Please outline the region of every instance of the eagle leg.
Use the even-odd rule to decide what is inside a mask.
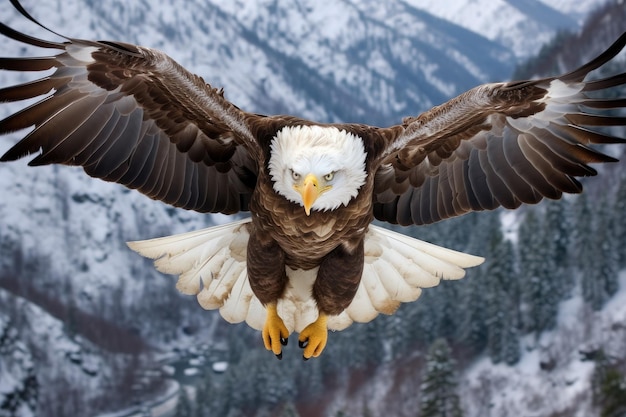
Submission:
[[[299,336],[299,346],[304,349],[303,356],[305,360],[319,356],[326,346],[328,335],[327,323],[329,316],[338,315],[350,305],[358,289],[363,270],[364,260],[364,242],[362,238],[355,243],[340,245],[328,254],[320,264],[317,276],[312,290],[312,294],[318,308],[319,314],[318,318],[302,330]]]
[[[251,226],[247,249],[247,269],[249,283],[254,294],[261,303],[266,307],[267,315],[262,331],[262,335],[265,347],[273,352],[278,359],[282,359],[282,346],[287,344],[289,331],[277,311],[277,301],[282,297],[288,280],[285,267],[285,254],[277,243],[265,233],[257,232],[259,231]],[[273,261],[268,262],[269,258]]]
[[[312,323],[303,329],[299,336],[299,347],[304,349],[303,356],[304,360],[308,360],[312,357],[319,357],[326,345],[328,336],[327,324],[328,316],[325,314],[320,312],[318,318]]]
[[[282,346],[286,346],[288,341],[289,332],[283,321],[278,314],[276,303],[271,303],[266,306],[267,312],[267,317],[262,331],[262,335],[265,347],[273,352],[279,360],[282,359]]]

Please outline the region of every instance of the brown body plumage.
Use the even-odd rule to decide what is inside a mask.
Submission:
[[[248,251],[248,268],[254,271],[260,267],[267,266],[267,259],[273,259],[271,268],[276,276],[267,278],[267,282],[259,280],[253,286],[256,294],[263,303],[277,300],[282,294],[284,287],[271,285],[272,280],[286,284],[285,269],[277,266],[281,264],[296,269],[311,269],[315,267],[321,267],[313,294],[320,310],[328,314],[339,314],[350,303],[359,284],[363,262],[363,242],[366,230],[373,219],[371,193],[373,179],[369,179],[357,198],[353,200],[349,206],[341,207],[334,211],[323,212],[315,211],[308,217],[300,207],[278,196],[271,186],[271,181],[265,181],[261,173],[259,184],[251,202],[252,220],[250,242],[258,246],[259,250]]]

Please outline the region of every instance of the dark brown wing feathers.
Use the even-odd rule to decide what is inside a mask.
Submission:
[[[89,175],[122,184],[169,204],[199,211],[231,213],[247,209],[260,165],[268,156],[270,139],[282,126],[315,123],[290,116],[266,117],[245,113],[225,99],[221,90],[216,90],[160,52],[128,44],[67,39],[62,43],[42,40],[21,33],[0,23],[0,34],[35,47],[60,50],[59,55],[36,58],[0,58],[0,69],[19,71],[40,71],[55,68],[55,73],[42,79],[0,89],[0,102],[18,101],[52,94],[1,121],[0,134],[34,127],[33,131],[0,158],[4,162],[37,153],[31,165],[58,163],[82,166]],[[338,125],[364,138],[369,155],[368,168],[375,170],[374,213],[379,220],[403,224],[421,224],[500,206],[509,208],[583,190],[576,178],[597,173],[588,164],[615,160],[587,146],[593,144],[624,143],[622,139],[597,128],[626,125],[626,117],[599,112],[626,107],[626,98],[601,98],[602,91],[626,84],[626,73],[598,80],[584,81],[588,74],[613,58],[626,45],[626,33],[595,60],[561,77],[480,86],[399,125],[383,129],[362,125]],[[10,0],[23,15],[43,27],[14,0]]]
[[[619,53],[626,44],[626,33],[600,56],[578,69],[560,77],[538,80],[485,85],[477,87],[417,117],[404,119],[404,132],[393,138],[376,175],[374,214],[380,220],[407,225],[430,223],[472,211],[488,210],[500,207],[515,208],[524,203],[534,204],[544,198],[559,199],[563,193],[579,193],[583,187],[575,177],[595,175],[596,171],[587,164],[616,161],[615,159],[589,147],[594,144],[626,143],[624,139],[596,130],[603,127],[626,125],[626,118],[619,114],[597,114],[603,110],[622,109],[626,107],[626,98],[597,98],[605,90],[626,84],[626,73],[598,80],[584,81],[589,72],[599,68]],[[588,92],[594,92],[594,97],[587,97]]]
[[[44,96],[42,100],[21,110],[0,121],[0,134],[35,127],[30,133],[1,157],[2,161],[14,160],[32,154],[38,154],[29,164],[38,165],[57,163],[82,166],[89,175],[109,181],[118,182],[154,198],[176,206],[203,212],[233,213],[248,209],[248,203],[256,181],[260,149],[248,127],[261,118],[241,111],[226,100],[220,90],[213,88],[160,52],[128,44],[113,42],[97,42],[69,39],[63,43],[45,41],[27,36],[0,23],[0,33],[15,40],[38,47],[62,50],[58,55],[38,58],[0,58],[0,69],[20,71],[40,71],[55,68],[55,73],[38,80],[0,89],[0,102],[16,101]]]

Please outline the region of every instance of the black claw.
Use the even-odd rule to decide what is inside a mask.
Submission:
[[[308,344],[308,339],[304,341],[299,341],[298,344],[300,348],[305,348]]]
[[[282,338],[281,336],[280,341],[280,342],[283,346],[287,346],[288,342],[288,338]]]
[[[282,360],[282,352],[279,352],[281,353],[275,355],[278,360]]]
[[[306,361],[307,361],[311,358],[304,357],[303,355],[303,360]]]

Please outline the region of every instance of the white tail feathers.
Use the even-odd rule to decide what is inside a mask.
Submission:
[[[464,268],[480,265],[485,259],[441,247],[382,228],[370,225],[365,242],[365,264],[361,283],[356,295],[349,307],[338,316],[329,319],[329,328],[342,330],[354,322],[369,322],[380,313],[393,314],[401,303],[415,301],[421,294],[421,289],[436,286],[443,279],[461,279],[465,274]]]
[[[154,259],[156,268],[162,272],[179,276],[177,287],[183,294],[196,295],[201,306],[206,309],[218,309],[225,320],[236,323],[244,321],[257,330],[262,329],[265,319],[265,309],[253,293],[247,278],[246,259],[249,219],[237,222],[167,237],[128,243],[129,247],[143,256]],[[441,279],[459,279],[465,275],[464,268],[475,266],[483,262],[482,258],[447,249],[375,226],[370,226],[365,242],[365,262],[363,276],[356,295],[348,308],[339,315],[329,318],[328,328],[341,331],[354,322],[369,322],[380,313],[392,314],[402,302],[413,302],[421,295],[421,289],[438,285]],[[289,283],[284,296],[278,303],[278,312],[290,331],[300,331],[317,318],[318,312],[315,302],[311,296],[311,289],[317,274],[317,268],[307,271],[287,269]]]

